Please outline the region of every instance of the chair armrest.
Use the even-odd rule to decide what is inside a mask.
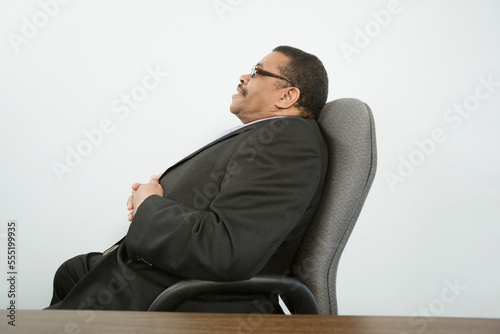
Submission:
[[[291,312],[298,314],[319,314],[318,306],[314,297],[308,288],[303,284],[295,279],[278,275],[259,275],[248,280],[225,282],[219,282],[195,280],[183,280],[176,283],[164,290],[154,301],[147,311],[175,311],[184,301],[208,294],[245,294],[249,295],[258,293],[270,295],[275,294],[279,294]]]

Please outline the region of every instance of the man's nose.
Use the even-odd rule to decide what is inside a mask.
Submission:
[[[246,85],[250,79],[250,74],[245,74],[240,76],[240,82],[241,84]]]

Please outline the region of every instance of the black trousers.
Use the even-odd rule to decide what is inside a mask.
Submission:
[[[113,260],[107,256],[117,257],[115,253],[105,256],[101,253],[95,252],[76,256],[64,262],[55,273],[53,287],[53,295],[50,305],[47,309],[64,309],[129,310],[147,310],[155,298],[169,285],[176,281],[154,279],[141,280],[142,275],[146,275],[151,270],[149,266],[142,264],[144,270],[133,272],[112,269],[115,273],[122,275],[118,281],[114,274],[110,276],[103,275],[108,270],[101,270],[109,265],[104,259]],[[281,309],[277,302],[276,296],[271,296],[267,293],[262,295],[258,294],[230,295],[208,294],[197,299],[188,301],[180,307],[177,311],[194,312],[251,313],[282,313]],[[100,300],[95,298],[95,291],[105,291],[114,293],[109,300]],[[262,307],[269,304],[268,298],[272,298],[273,307],[269,310],[265,311],[270,306]],[[97,282],[97,288],[85,289],[93,283]],[[109,285],[113,280],[117,285]],[[136,287],[131,286],[137,281]],[[93,302],[87,302],[89,297]]]
[[[56,307],[58,303],[62,301],[75,285],[98,263],[103,259],[103,254],[96,252],[76,256],[64,262],[55,273],[53,285],[53,294],[49,309],[53,306]]]

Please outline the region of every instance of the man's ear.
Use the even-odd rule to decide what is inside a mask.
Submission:
[[[283,89],[283,93],[280,98],[275,104],[279,109],[287,109],[293,106],[298,100],[300,96],[300,90],[296,87],[287,87]]]

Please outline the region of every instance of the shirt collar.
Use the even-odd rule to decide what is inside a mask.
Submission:
[[[263,121],[273,119],[282,118],[287,116],[274,116],[272,117],[264,118],[253,121],[248,123],[242,124],[239,125],[230,129],[225,130],[218,138],[219,138],[230,133],[247,126],[253,124]]]

